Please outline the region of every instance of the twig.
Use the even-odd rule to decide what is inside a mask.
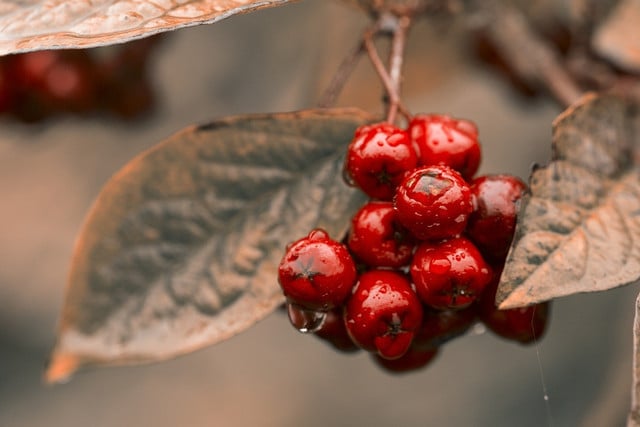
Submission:
[[[558,53],[552,47],[536,34],[527,20],[520,11],[501,2],[498,4],[492,1],[484,0],[478,2],[480,11],[487,15],[484,28],[488,35],[517,73],[528,81],[542,85],[564,106],[570,105],[580,97],[583,91],[565,68]]]
[[[362,54],[366,51],[363,40],[360,40],[356,46],[351,50],[343,60],[323,94],[318,104],[319,107],[326,108],[334,105],[338,97],[342,91],[346,82],[355,69]],[[369,33],[371,38],[378,36],[380,29],[380,23],[378,22],[366,29],[363,38]]]
[[[396,30],[393,34],[392,44],[391,48],[389,65],[389,76],[395,92],[398,96],[401,92],[402,70],[404,56],[406,44],[406,39],[407,33],[410,27],[411,21],[408,16],[399,17]],[[397,103],[390,102],[387,118],[388,123],[394,123],[397,112],[400,107],[399,98]],[[406,112],[402,113],[407,116]]]
[[[388,104],[387,121],[393,124],[397,111],[400,111],[405,117],[409,118],[410,116],[407,109],[403,107],[398,91],[399,87],[402,62],[402,58],[394,60],[398,62],[395,80],[391,77],[378,53],[374,43],[370,34],[366,34],[363,38],[363,42],[368,55],[374,67],[384,86],[388,99]],[[392,52],[392,58],[395,56],[403,57],[407,29],[410,21],[406,21],[407,28],[401,29],[400,19],[393,17],[390,22],[389,16],[381,16],[379,23],[385,21],[385,28],[388,28],[389,22],[393,23],[389,30],[393,36],[393,40],[392,51],[394,45],[398,45],[399,51],[394,55]],[[398,33],[403,33],[399,36],[398,37]]]

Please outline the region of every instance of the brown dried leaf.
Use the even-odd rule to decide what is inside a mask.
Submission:
[[[621,0],[616,6],[609,16],[598,28],[594,35],[592,43],[594,48],[597,53],[606,58],[618,66],[631,72],[640,73],[640,0]]]
[[[163,32],[185,27],[216,22],[236,14],[254,11],[258,9],[285,4],[294,0],[96,0],[0,0],[0,55],[41,49],[62,48],[87,48],[123,42]]]
[[[362,194],[345,185],[341,174],[344,150],[356,127],[370,118],[358,110],[337,109],[309,111],[285,114],[242,116],[220,120],[204,126],[188,128],[131,161],[106,184],[89,214],[75,249],[57,342],[47,374],[47,381],[54,382],[64,379],[81,366],[150,362],[174,357],[224,340],[246,329],[273,311],[284,300],[277,282],[277,266],[287,244],[317,227],[325,228],[332,236],[339,237],[345,232],[351,216],[363,202]]]
[[[530,177],[530,195],[523,198],[517,229],[495,300],[501,308],[520,307],[575,293],[601,291],[631,283],[640,277],[640,173],[633,163],[634,134],[631,108],[621,100],[615,97],[590,94],[584,97],[557,118],[553,125],[553,160],[548,166],[535,169]]]

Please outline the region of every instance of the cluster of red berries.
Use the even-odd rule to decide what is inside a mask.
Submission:
[[[50,50],[11,55],[0,58],[0,113],[24,122],[33,123],[61,114],[91,114],[99,112],[105,112],[123,119],[134,119],[149,111],[154,102],[153,91],[148,79],[148,69],[147,60],[152,49],[157,43],[159,37],[152,37],[115,47],[86,50]]]
[[[318,229],[288,247],[279,267],[279,282],[287,299],[290,320],[298,330],[314,333],[343,351],[368,350],[381,366],[391,371],[402,372],[423,367],[435,356],[443,343],[465,332],[479,320],[498,335],[524,343],[532,342],[542,334],[546,325],[548,306],[544,304],[521,309],[497,310],[494,303],[496,289],[515,228],[518,201],[527,188],[521,180],[510,175],[492,175],[473,178],[479,167],[481,154],[477,128],[473,123],[441,115],[416,115],[405,130],[386,123],[367,125],[357,129],[346,156],[345,176],[372,199],[354,215],[348,235],[341,243],[332,239],[325,231]]]

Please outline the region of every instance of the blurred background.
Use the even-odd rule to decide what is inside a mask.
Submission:
[[[633,312],[637,286],[555,300],[547,334],[537,345],[521,346],[477,330],[446,345],[436,360],[424,370],[397,377],[382,371],[363,353],[348,355],[337,353],[323,342],[295,331],[282,313],[275,313],[248,331],[224,343],[172,361],[146,366],[104,369],[81,373],[66,385],[44,386],[41,380],[43,367],[54,340],[55,328],[63,300],[66,275],[74,240],[87,210],[106,180],[133,156],[188,125],[239,113],[286,111],[313,107],[345,54],[354,45],[367,23],[365,14],[336,2],[310,0],[234,18],[212,25],[180,30],[163,37],[149,58],[149,79],[156,97],[153,111],[139,119],[126,121],[113,116],[60,116],[30,125],[2,115],[0,122],[0,427],[161,426],[444,426],[459,427],[624,426],[630,397]],[[413,112],[442,112],[473,120],[479,126],[484,158],[480,173],[505,172],[527,178],[531,165],[548,161],[552,120],[561,110],[545,96],[525,97],[477,61],[453,22],[422,22],[413,29],[409,42],[403,91],[406,104]],[[381,87],[367,60],[362,60],[338,103],[380,113]]]

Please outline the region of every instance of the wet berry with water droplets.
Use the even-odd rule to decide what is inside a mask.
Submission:
[[[344,245],[331,239],[324,230],[315,229],[308,236],[297,241],[289,246],[278,268],[278,281],[288,301],[299,305],[307,309],[325,311],[342,304],[350,293],[356,279],[356,269],[353,259]]]
[[[414,116],[409,125],[408,132],[419,156],[419,162],[423,165],[444,164],[458,171],[466,180],[470,180],[477,171],[480,163],[481,151],[478,141],[478,130],[474,123],[466,120],[455,119],[445,115],[424,114]]]
[[[410,261],[415,243],[410,233],[399,224],[395,218],[396,214],[392,203],[387,201],[371,201],[363,206],[353,217],[348,237],[348,247],[357,259],[372,267],[388,267],[395,268],[407,265]]]
[[[420,326],[422,319],[422,306],[418,298],[412,289],[409,280],[402,274],[387,270],[371,270],[361,274],[358,282],[346,304],[344,315],[346,328],[353,340],[364,349],[376,353],[382,357],[388,359],[398,358],[407,352],[412,342],[415,332]]]
[[[456,236],[462,233],[466,226],[468,218],[473,209],[471,190],[460,174],[454,170],[444,165],[437,165],[418,168],[409,174],[398,187],[393,201],[398,222],[406,228],[417,238],[421,240],[439,240]]]
[[[516,177],[509,175],[490,175],[476,178],[471,184],[471,190],[474,202],[474,209],[470,216],[466,232],[469,237],[477,246],[489,261],[500,263],[504,261],[512,241],[516,224],[518,209],[518,202],[527,189],[526,184]]]
[[[491,279],[491,270],[476,247],[467,238],[460,237],[437,243],[425,242],[419,245],[414,255],[410,270],[412,279],[418,294],[423,302],[431,307],[438,309],[459,309],[467,307],[477,299]]]
[[[411,143],[407,132],[387,123],[379,123],[361,127],[356,130],[355,135],[348,148],[345,165],[345,172],[348,181],[352,182],[371,198],[386,200],[391,200],[397,187],[407,172],[415,168],[417,164],[417,156]]]

